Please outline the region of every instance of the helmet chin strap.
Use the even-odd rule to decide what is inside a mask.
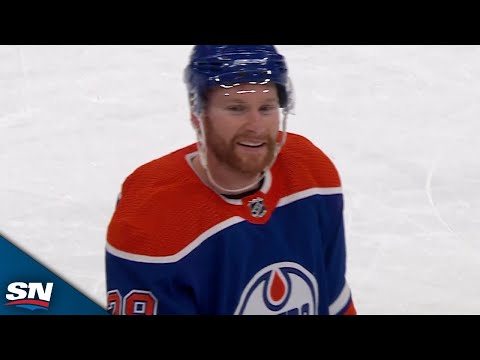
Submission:
[[[196,129],[197,141],[197,145],[201,164],[205,171],[209,181],[215,188],[219,192],[223,194],[238,194],[250,190],[264,178],[267,171],[272,166],[285,142],[287,136],[286,127],[288,111],[283,111],[282,130],[282,136],[280,141],[276,143],[273,159],[259,174],[259,178],[250,184],[242,188],[230,189],[221,186],[215,181],[208,167],[207,150],[204,125],[204,119],[203,114],[196,115],[199,123]]]

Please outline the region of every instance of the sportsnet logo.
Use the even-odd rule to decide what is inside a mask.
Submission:
[[[48,310],[53,288],[53,281],[45,284],[36,282],[25,283],[23,282],[14,282],[9,284],[7,288],[8,292],[6,295],[8,302],[3,305],[8,306],[13,306],[25,308],[33,311],[39,309]]]

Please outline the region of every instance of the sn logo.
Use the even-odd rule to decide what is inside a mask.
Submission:
[[[11,306],[22,307],[31,310],[41,309],[48,310],[53,289],[53,282],[49,282],[45,284],[37,282],[32,282],[28,283],[22,282],[13,282],[8,285],[7,290],[6,299],[9,301],[4,305]]]

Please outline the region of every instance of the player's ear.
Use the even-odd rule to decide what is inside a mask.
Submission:
[[[191,113],[191,123],[196,132],[200,130],[200,120],[197,115],[192,112]]]

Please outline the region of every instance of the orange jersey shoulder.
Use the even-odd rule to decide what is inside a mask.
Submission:
[[[121,197],[108,227],[107,238],[109,244],[119,250],[139,255],[154,256],[170,256],[175,254],[200,235],[203,229],[206,230],[227,219],[228,215],[217,211],[218,206],[225,206],[221,198],[201,182],[188,163],[186,157],[196,151],[196,145],[192,144],[141,166],[128,176],[122,187]]]
[[[318,147],[309,140],[302,136],[297,134],[289,133],[286,142],[279,155],[277,160],[272,168],[272,174],[274,179],[285,179],[284,184],[288,188],[284,190],[287,194],[282,194],[279,196],[284,196],[290,193],[296,193],[311,188],[336,188],[341,186],[340,178],[337,169],[329,157]]]

